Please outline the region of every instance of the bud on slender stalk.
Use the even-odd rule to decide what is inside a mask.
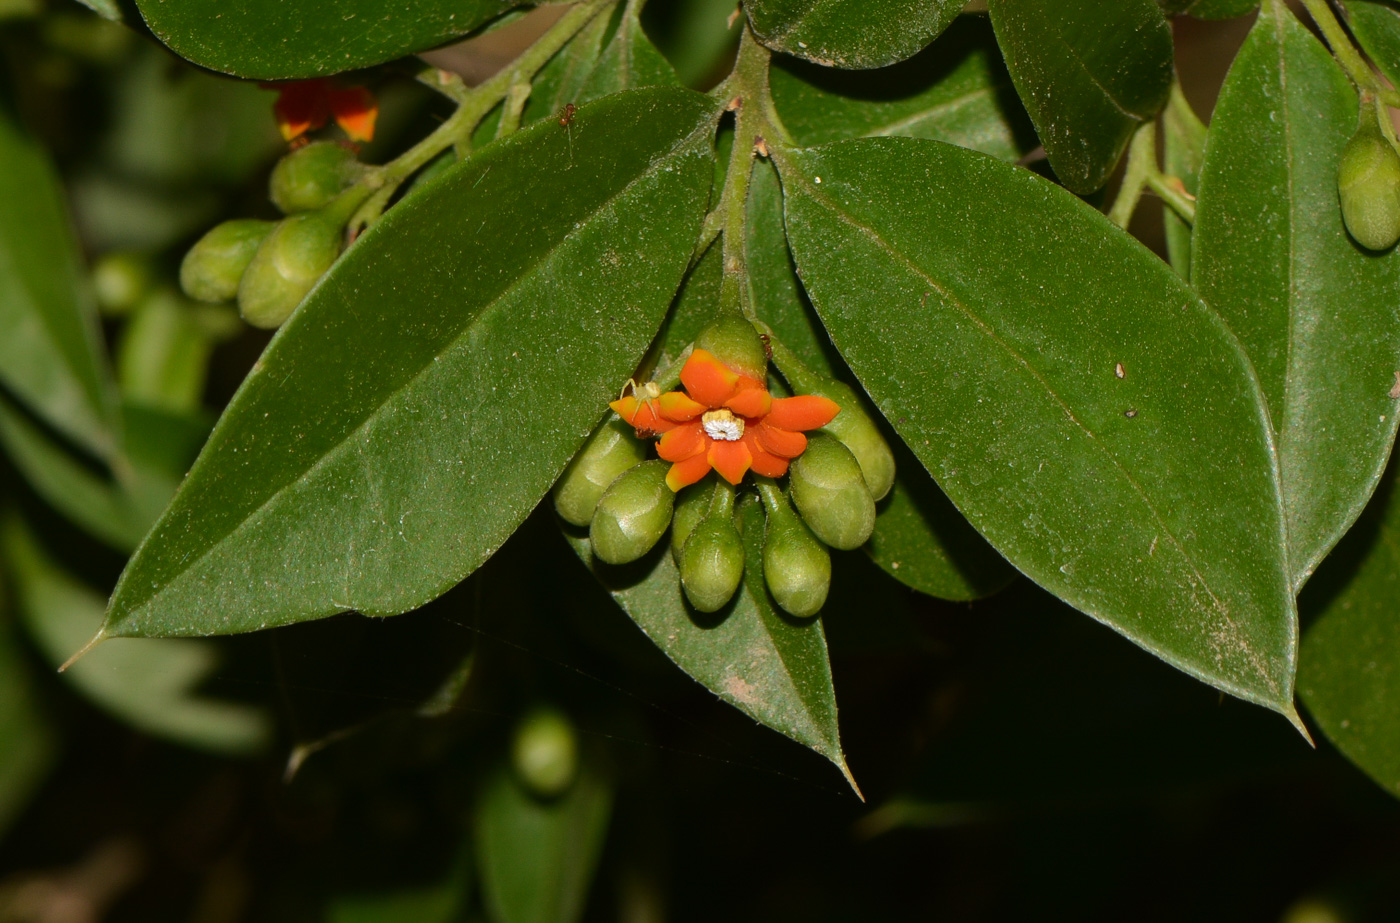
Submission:
[[[92,273],[93,288],[99,310],[104,316],[112,317],[124,316],[139,304],[153,288],[155,283],[155,273],[150,258],[141,253],[123,251],[105,254],[94,265]]]
[[[709,510],[716,485],[713,481],[701,481],[682,490],[677,496],[671,527],[671,549],[675,562],[679,565],[682,550],[693,529],[705,518]]]
[[[1400,155],[1380,127],[1378,118],[1388,117],[1388,113],[1378,113],[1375,99],[1367,97],[1361,104],[1359,129],[1345,147],[1339,164],[1338,189],[1343,219],[1350,234],[1362,246],[1372,250],[1387,250],[1400,240]]]
[[[608,564],[624,564],[641,558],[661,539],[671,521],[675,495],[665,481],[670,464],[659,460],[651,460],[631,468],[622,474],[607,488],[599,502],[590,527],[590,539],[595,556]]]
[[[832,547],[844,550],[856,549],[869,538],[873,530],[876,512],[873,498],[865,482],[858,462],[847,447],[831,435],[819,434],[809,439],[806,450],[790,466],[790,486],[792,498],[803,518],[818,538]]]
[[[576,526],[590,525],[600,499],[607,488],[621,473],[646,460],[646,445],[636,438],[633,429],[622,420],[613,418],[594,432],[565,470],[553,490],[555,508],[562,519]]]
[[[770,592],[779,606],[794,616],[809,617],[816,614],[824,605],[830,588],[831,564],[829,552],[792,508],[776,484],[765,479],[759,479],[758,488],[767,511],[763,557],[764,576]]]
[[[362,176],[366,169],[350,150],[334,142],[324,141],[306,145],[284,156],[274,167],[269,182],[269,191],[272,202],[286,215],[322,208]]]
[[[559,796],[571,785],[577,774],[579,762],[579,747],[576,730],[567,715],[553,707],[538,706],[525,715],[517,725],[513,735],[511,750],[513,768],[524,785],[538,797],[547,799]]]
[[[718,482],[713,492],[710,506],[704,518],[698,523],[685,541],[678,566],[684,592],[691,605],[701,612],[715,612],[727,604],[737,590],[743,575],[745,562],[743,542],[734,521],[734,489],[729,483]]]
[[[180,285],[186,295],[195,300],[214,303],[231,301],[237,295],[241,280],[259,247],[275,226],[274,222],[251,219],[238,219],[221,223],[205,234],[186,254],[180,267]]]
[[[696,338],[695,347],[709,352],[726,365],[742,374],[764,381],[766,376],[767,360],[765,347],[752,323],[737,312],[725,312],[719,314]]]

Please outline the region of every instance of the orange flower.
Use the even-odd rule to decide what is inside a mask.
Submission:
[[[759,380],[733,371],[704,349],[695,349],[679,375],[686,390],[661,393],[651,382],[609,405],[644,437],[659,435],[658,456],[673,463],[666,480],[674,492],[703,478],[712,468],[732,484],[738,484],[748,470],[769,478],[785,475],[790,461],[805,450],[807,441],[802,432],[829,424],[839,411],[838,405],[829,399],[811,395],[774,399]]]
[[[338,87],[324,79],[311,79],[282,84],[264,84],[263,89],[277,89],[279,96],[273,107],[279,128],[285,140],[292,141],[308,131],[320,128],[332,117],[353,141],[364,142],[372,140],[378,112],[377,104],[372,94],[363,86]]]

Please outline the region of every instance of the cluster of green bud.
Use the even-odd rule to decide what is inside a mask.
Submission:
[[[578,773],[580,759],[578,735],[569,717],[556,708],[542,704],[531,709],[517,723],[511,741],[511,762],[517,777],[527,790],[541,799],[552,799],[562,794],[570,787]]]
[[[214,303],[236,300],[244,320],[253,326],[272,329],[281,325],[338,257],[344,247],[345,229],[352,215],[370,194],[369,186],[358,183],[366,169],[347,148],[327,141],[307,145],[286,155],[274,168],[270,182],[270,198],[288,216],[278,222],[244,219],[226,221],[206,233],[186,255],[180,269],[180,285],[191,299]]]
[[[590,540],[594,555],[607,564],[625,564],[637,560],[647,554],[664,535],[672,520],[675,496],[665,480],[669,466],[665,461],[651,460],[633,466],[618,476],[603,493],[596,507],[590,526]]]
[[[727,604],[737,591],[744,573],[745,559],[743,541],[735,522],[735,492],[733,486],[718,480],[709,492],[709,502],[699,519],[684,537],[676,561],[683,590],[690,603],[696,610],[707,613],[717,611]]]
[[[1376,251],[1390,249],[1400,238],[1400,155],[1396,149],[1387,108],[1378,107],[1374,98],[1366,95],[1361,104],[1358,130],[1345,147],[1339,164],[1338,191],[1343,220],[1351,236],[1365,248]]]

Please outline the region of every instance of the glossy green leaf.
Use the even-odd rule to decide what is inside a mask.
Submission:
[[[1192,281],[1197,291],[1228,322],[1253,360],[1276,428],[1293,581],[1296,590],[1359,515],[1382,473],[1400,420],[1390,390],[1396,380],[1396,357],[1400,352],[1400,254],[1372,254],[1353,244],[1344,228],[1337,199],[1337,170],[1342,149],[1357,127],[1357,99],[1348,80],[1323,46],[1280,3],[1268,3],[1236,59],[1218,101],[1207,142],[1193,242]]]
[[[293,4],[279,0],[249,0],[231,5],[220,0],[136,0],[136,4],[153,34],[181,56],[205,68],[246,78],[263,79],[309,78],[360,69],[435,47],[465,34],[519,4],[519,0],[407,0],[391,7],[375,0],[302,0]]]
[[[42,710],[33,686],[32,670],[25,661],[14,628],[6,614],[0,616],[0,755],[0,834],[2,838],[9,826],[24,808],[54,761],[56,745],[55,736]],[[0,589],[7,589],[1,582]]]
[[[881,67],[909,58],[935,39],[954,21],[965,4],[962,0],[753,0],[743,5],[757,37],[768,47],[828,67],[860,69]]]
[[[962,17],[932,46],[905,63],[871,72],[843,72],[787,59],[777,59],[771,73],[771,92],[781,119],[798,143],[806,146],[855,137],[886,135],[931,138],[978,150],[1006,160],[1015,160],[1035,146],[1034,133],[1014,91],[987,21],[979,17]]]
[[[1019,96],[1037,129],[1057,178],[1072,190],[1085,195],[1103,186],[1139,125],[1155,116],[1167,100],[1174,67],[1171,31],[1155,0],[1118,0],[1108,4],[1095,0],[989,0],[988,7],[1000,46]]]
[[[715,102],[685,89],[632,90],[580,108],[569,135],[555,122],[541,122],[455,166],[360,237],[283,327],[231,403],[177,497],[129,565],[114,595],[104,631],[110,635],[180,635],[236,632],[316,618],[351,609],[379,616],[407,611],[439,595],[483,563],[517,527],[557,477],[637,363],[680,281],[709,199]]]
[[[1347,756],[1390,793],[1400,797],[1400,698],[1400,619],[1396,619],[1396,604],[1400,597],[1400,491],[1395,490],[1398,469],[1394,466],[1354,529],[1341,541],[1335,561],[1325,564],[1300,599],[1305,614],[1317,613],[1302,637],[1298,679],[1299,695],[1324,733]]]
[[[681,84],[675,70],[656,48],[644,32],[639,20],[641,4],[638,0],[628,0],[616,29],[587,80],[580,95],[580,101],[598,98],[628,89],[652,86],[676,86]]]
[[[563,795],[545,802],[528,792],[507,767],[499,767],[486,776],[477,800],[474,831],[479,877],[484,900],[493,923],[575,923],[582,915],[609,823],[613,797],[612,784],[604,771],[586,760],[578,777]]]
[[[1246,359],[1226,328],[1169,267],[1081,200],[1025,170],[945,144],[909,139],[861,139],[785,155],[781,160],[789,240],[803,283],[837,347],[888,420],[970,522],[1023,573],[1061,598],[1178,667],[1230,693],[1291,715],[1296,632],[1272,446],[1262,400]]]
[[[1400,76],[1400,9],[1392,3],[1381,0],[1342,0],[1353,33],[1365,52],[1391,83],[1395,84]]]
[[[1260,0],[1158,0],[1159,4],[1168,15],[1188,14],[1195,18],[1207,20],[1216,20],[1240,17],[1252,12],[1260,6]]]
[[[737,510],[746,548],[746,571],[736,599],[716,614],[697,614],[686,602],[667,539],[637,563],[615,568],[594,559],[586,536],[566,534],[570,545],[643,632],[681,669],[712,692],[766,726],[818,752],[833,762],[855,787],[840,746],[837,709],[821,618],[796,620],[780,612],[771,601],[763,581],[761,556],[764,522],[762,507],[750,494]]]
[[[1162,116],[1163,152],[1163,169],[1169,175],[1180,179],[1187,192],[1193,195],[1197,193],[1207,131],[1178,88],[1174,88],[1172,99]],[[1170,207],[1163,207],[1164,230],[1169,262],[1183,278],[1189,278],[1192,227],[1183,220]]]
[[[896,482],[890,497],[880,504],[875,530],[864,549],[883,570],[913,589],[944,599],[967,600],[989,595],[1004,587],[1016,574],[954,508],[921,465],[893,434],[886,434],[897,457]],[[758,316],[771,326],[781,342],[813,369],[833,377],[850,378],[801,290],[789,253],[783,221],[781,189],[776,171],[769,163],[759,163],[752,176],[748,204],[746,253],[752,302]]]
[[[58,178],[43,152],[0,111],[0,239],[0,383],[50,425],[100,458],[110,457],[116,449],[114,397],[100,353],[96,315],[67,215]]]
[[[92,649],[62,676],[92,702],[141,730],[197,748],[223,753],[250,753],[267,747],[272,737],[272,717],[256,707],[197,695],[195,690],[217,670],[218,658],[211,642],[194,640],[113,640]],[[51,561],[18,519],[13,517],[0,526],[0,544],[12,569],[21,619],[36,644],[55,668],[83,646],[103,622],[104,602],[102,596],[76,580]]]

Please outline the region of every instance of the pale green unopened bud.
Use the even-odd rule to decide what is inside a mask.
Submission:
[[[363,175],[365,168],[350,150],[334,142],[324,141],[306,145],[285,155],[274,167],[269,182],[269,191],[272,202],[285,214],[292,214],[321,208]]]
[[[238,303],[241,314],[248,323],[256,327],[275,328],[282,324],[316,283],[334,263],[341,250],[343,223],[321,212],[310,212],[292,216],[281,221],[259,246],[238,287]]]
[[[708,480],[686,487],[677,495],[671,527],[671,550],[675,561],[679,564],[681,552],[687,539],[696,526],[704,519],[709,510],[716,484]]]
[[[530,711],[516,726],[511,745],[512,765],[522,783],[537,796],[547,799],[557,797],[569,787],[577,774],[579,763],[579,746],[576,730],[567,715],[555,708],[541,705]]]
[[[684,544],[678,564],[683,589],[692,606],[702,612],[714,612],[726,605],[737,590],[744,572],[745,558],[743,542],[735,524],[733,511],[734,493],[731,485],[717,484],[706,516],[694,527]]]
[[[205,234],[186,254],[180,268],[180,285],[187,296],[199,301],[215,303],[231,301],[237,295],[242,278],[259,247],[275,226],[274,222],[251,219],[238,219],[221,223]]]
[[[857,548],[867,540],[873,531],[876,513],[874,500],[865,482],[858,462],[847,447],[831,435],[819,434],[810,438],[806,450],[790,466],[790,486],[792,498],[803,518],[818,538],[832,547],[845,550]]]
[[[624,564],[641,558],[661,539],[671,521],[675,495],[664,481],[670,464],[657,459],[633,467],[621,474],[605,491],[596,509],[590,528],[590,539],[594,554],[608,564]]]
[[[1400,240],[1400,155],[1379,128],[1374,101],[1362,104],[1359,129],[1344,149],[1339,165],[1338,190],[1343,219],[1350,234],[1362,246],[1372,250],[1387,250]]]
[[[603,493],[620,474],[646,459],[646,445],[636,437],[632,427],[614,417],[593,433],[565,470],[553,490],[555,508],[562,519],[576,526],[586,526],[590,524]]]
[[[816,614],[824,605],[830,588],[831,564],[829,552],[792,508],[776,485],[759,484],[767,512],[763,558],[764,577],[772,596],[779,606],[794,616],[808,617]]]
[[[127,252],[114,252],[103,255],[95,264],[92,271],[93,288],[99,310],[105,316],[113,317],[126,315],[150,293],[154,286],[155,274],[149,257],[141,253]]]
[[[699,333],[695,341],[696,348],[707,350],[728,367],[764,382],[767,366],[767,359],[765,347],[752,323],[738,313],[724,312]]]

